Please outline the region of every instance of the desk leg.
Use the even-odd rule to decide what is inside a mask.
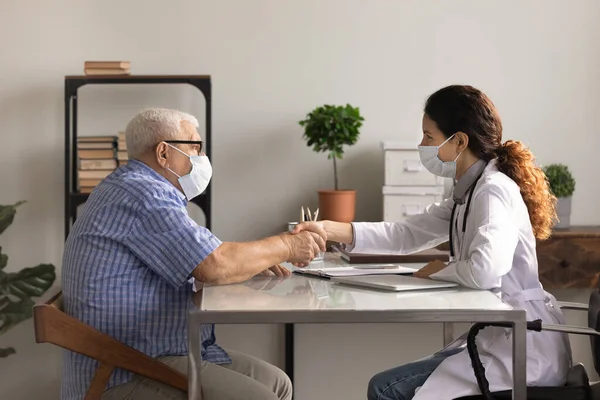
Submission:
[[[527,396],[526,379],[526,320],[519,320],[521,321],[514,322],[513,335],[513,400],[526,400]]]
[[[294,332],[295,334],[294,324],[289,324],[285,324],[285,371],[291,381],[293,386],[294,380],[294,357],[295,353],[294,348]]]
[[[201,385],[201,364],[202,360],[201,347],[201,340],[200,331],[201,325],[192,318],[189,324],[188,339],[188,399],[197,400],[203,400]]]
[[[444,347],[451,343],[454,339],[454,335],[453,328],[454,327],[453,323],[449,322],[444,322],[443,325],[443,345]]]

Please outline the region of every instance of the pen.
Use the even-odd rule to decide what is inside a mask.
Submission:
[[[302,205],[301,210],[301,222],[305,222],[306,219],[304,218],[306,217],[304,212],[304,208]]]
[[[314,215],[314,221],[317,221],[318,216],[319,212],[319,208],[318,207]]]

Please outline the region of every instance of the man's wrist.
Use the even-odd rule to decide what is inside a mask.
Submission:
[[[284,261],[289,261],[291,258],[291,247],[289,243],[290,238],[289,232],[288,234],[287,232],[277,236],[281,242],[282,244],[283,253],[282,254],[285,258],[284,257]]]

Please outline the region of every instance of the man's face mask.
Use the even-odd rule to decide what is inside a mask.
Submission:
[[[178,148],[168,143],[166,144],[189,158],[192,166],[190,173],[186,175],[181,176],[168,168],[166,169],[168,170],[178,177],[178,181],[188,201],[196,197],[206,190],[212,177],[212,167],[210,161],[206,155],[190,156]]]

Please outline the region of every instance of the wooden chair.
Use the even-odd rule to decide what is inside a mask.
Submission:
[[[33,313],[36,343],[50,343],[97,360],[99,364],[84,400],[91,400],[100,399],[103,392],[114,369],[121,368],[179,389],[187,392],[188,388],[187,376],[163,363],[136,350],[68,315],[63,310],[62,292],[60,291],[44,304],[34,306]]]

